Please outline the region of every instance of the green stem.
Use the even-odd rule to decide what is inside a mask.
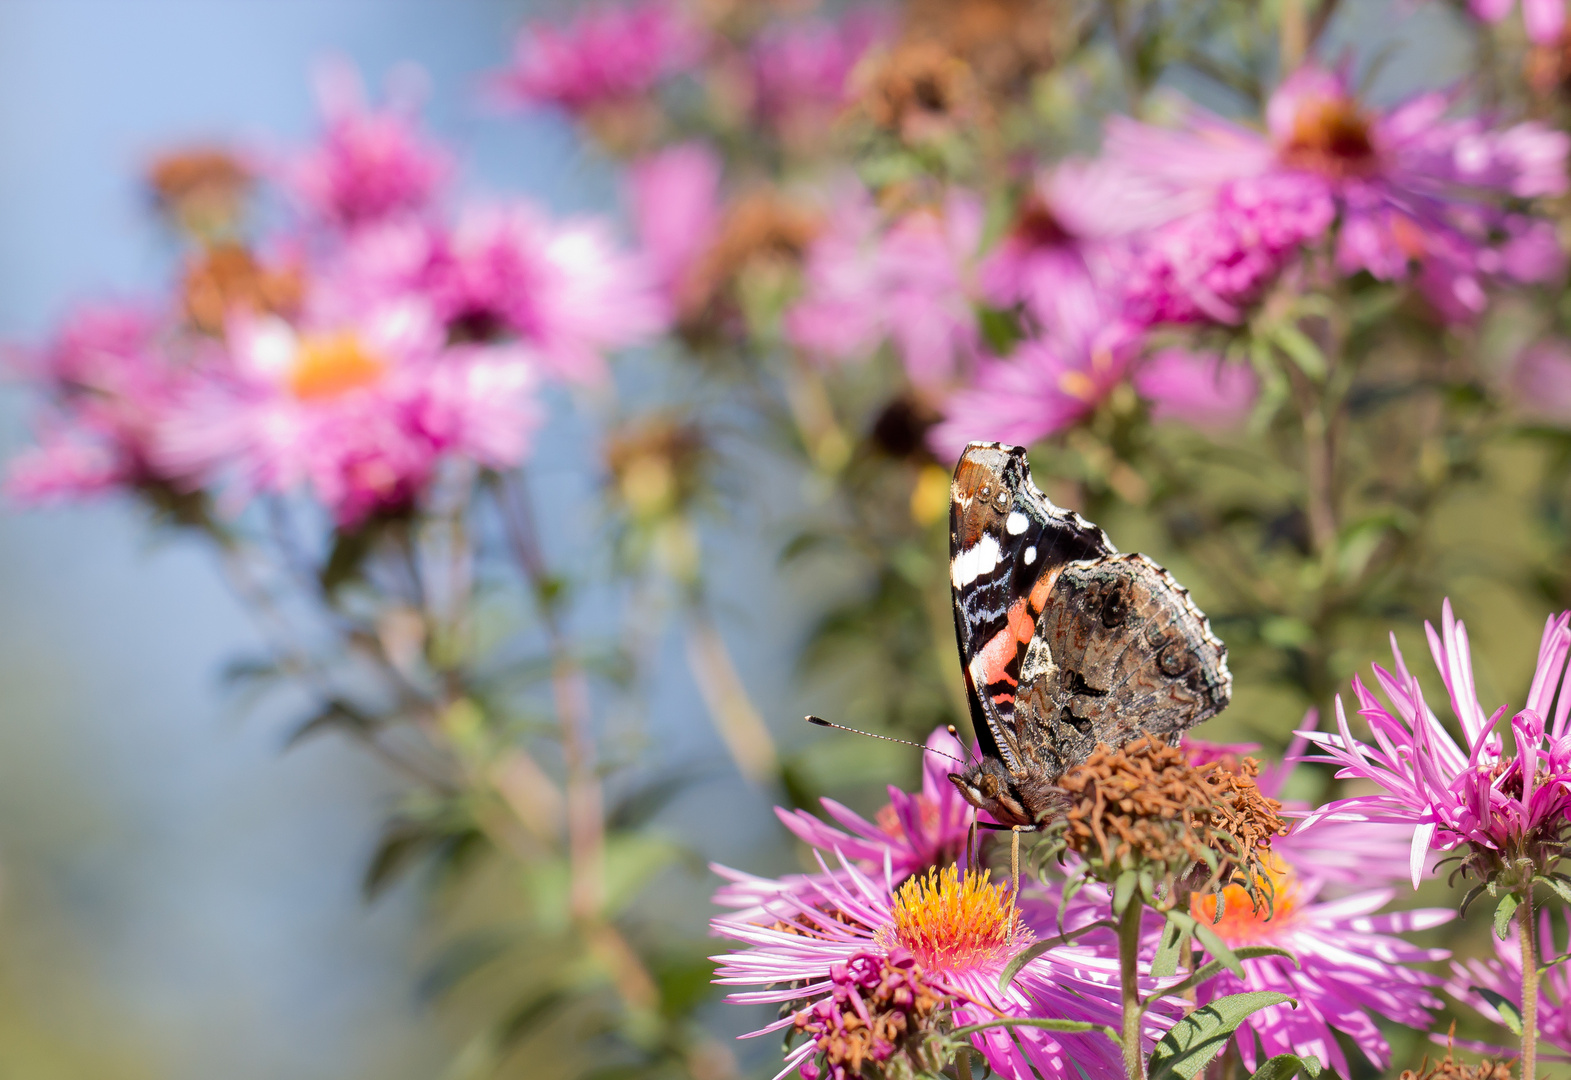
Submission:
[[[972,1072],[970,1062],[970,1050],[963,1047],[956,1055],[955,1061],[957,1080],[972,1080]]]
[[[1521,948],[1522,982],[1522,1042],[1520,1076],[1523,1080],[1536,1080],[1537,997],[1539,976],[1535,943],[1532,885],[1523,890],[1523,898],[1517,912],[1519,940]]]
[[[1139,993],[1137,964],[1140,941],[1143,904],[1138,896],[1132,896],[1120,918],[1118,933],[1120,972],[1120,992],[1122,1011],[1121,1044],[1126,1080],[1145,1080],[1145,1065],[1141,1041],[1142,1004]]]

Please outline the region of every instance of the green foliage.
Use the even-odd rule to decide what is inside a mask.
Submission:
[[[1231,995],[1217,999],[1191,1012],[1179,1021],[1158,1044],[1149,1059],[1149,1080],[1192,1080],[1227,1043],[1238,1026],[1250,1015],[1266,1007],[1293,1002],[1287,995],[1273,992],[1257,991]]]

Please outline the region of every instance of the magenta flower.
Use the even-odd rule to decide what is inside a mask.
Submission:
[[[1338,777],[1367,780],[1381,789],[1379,793],[1352,797],[1319,809],[1310,817],[1395,823],[1413,827],[1409,868],[1416,888],[1430,847],[1445,851],[1467,844],[1484,878],[1525,857],[1542,872],[1546,859],[1557,858],[1571,805],[1571,735],[1566,731],[1571,692],[1559,686],[1571,645],[1571,611],[1547,619],[1536,669],[1524,707],[1511,718],[1516,754],[1510,756],[1494,726],[1511,709],[1506,704],[1487,716],[1476,697],[1466,630],[1445,602],[1441,634],[1425,623],[1432,655],[1445,684],[1463,736],[1459,744],[1427,705],[1393,638],[1395,673],[1373,664],[1374,679],[1390,703],[1388,707],[1356,676],[1352,688],[1375,742],[1372,746],[1354,739],[1339,697],[1336,733],[1302,732],[1323,751],[1322,760],[1341,766]]]
[[[1089,289],[1077,296],[1066,290],[1057,296],[1059,333],[1022,342],[1008,358],[982,360],[970,385],[952,394],[944,405],[945,418],[930,432],[929,443],[943,460],[954,460],[969,440],[997,441],[1027,445],[1060,431],[1088,415],[1126,375],[1139,343],[1133,329],[1108,317],[1096,296]]]
[[[414,107],[415,94],[406,85],[387,107],[374,111],[366,105],[359,77],[346,63],[325,67],[318,81],[325,126],[320,142],[284,168],[284,181],[310,216],[336,228],[351,229],[402,215],[420,213],[429,208],[452,169],[451,156],[419,130]]]
[[[974,814],[948,777],[955,767],[954,758],[964,758],[965,752],[959,741],[944,728],[937,728],[926,741],[930,749],[923,757],[923,783],[921,793],[908,794],[891,785],[887,790],[891,801],[877,813],[876,823],[868,821],[833,799],[820,800],[829,816],[850,832],[838,830],[803,810],[787,811],[778,807],[776,813],[791,832],[811,846],[855,862],[867,873],[881,873],[887,857],[893,882],[897,883],[931,868],[949,865],[962,859]]]
[[[887,12],[879,8],[860,7],[849,10],[835,19],[810,18],[772,24],[762,28],[747,53],[752,76],[753,109],[756,115],[792,142],[804,146],[828,125],[852,97],[848,77],[872,45],[889,36],[892,28]]]
[[[1522,0],[1521,4],[1523,21],[1529,40],[1538,45],[1554,45],[1559,43],[1566,21],[1565,0]],[[1485,22],[1498,23],[1507,17],[1515,6],[1514,0],[1469,0],[1468,7],[1474,16]]]
[[[155,449],[158,427],[169,411],[184,373],[170,358],[158,318],[144,307],[125,304],[84,307],[69,316],[48,347],[21,355],[24,371],[47,394],[48,408],[39,421],[39,442],[10,463],[6,489],[15,496],[29,501],[87,496],[124,486],[170,482],[184,478],[157,460]]]
[[[568,382],[595,383],[606,379],[605,352],[643,342],[664,328],[668,313],[643,262],[617,248],[606,223],[592,218],[554,222],[525,203],[473,209],[460,216],[429,284],[437,315],[450,327],[469,328],[470,336],[483,340],[493,337],[515,338],[535,355],[544,371]]]
[[[1418,268],[1420,285],[1442,313],[1452,317],[1480,310],[1485,277],[1527,268],[1532,260],[1509,260],[1495,248],[1495,234],[1511,231],[1500,200],[1555,194],[1566,190],[1567,137],[1533,121],[1494,131],[1476,119],[1447,119],[1448,95],[1427,93],[1384,113],[1372,113],[1353,98],[1344,76],[1309,66],[1290,77],[1267,105],[1268,133],[1261,135],[1197,111],[1181,131],[1157,129],[1125,120],[1109,124],[1105,156],[1110,165],[1133,172],[1148,188],[1147,215],[1129,226],[1158,225],[1133,292],[1144,298],[1136,317],[1181,321],[1203,318],[1236,323],[1239,303],[1252,301],[1285,265],[1293,247],[1314,241],[1336,221],[1335,266],[1345,274],[1366,271],[1381,280],[1405,280]]]
[[[1442,980],[1411,965],[1446,959],[1448,951],[1419,948],[1394,935],[1438,926],[1456,917],[1452,911],[1432,908],[1376,915],[1395,897],[1386,883],[1403,878],[1407,837],[1399,826],[1322,819],[1274,840],[1266,870],[1275,900],[1271,908],[1257,910],[1241,885],[1229,885],[1221,892],[1222,916],[1217,920],[1218,898],[1214,895],[1194,898],[1190,913],[1210,925],[1231,948],[1268,944],[1291,952],[1297,963],[1268,956],[1244,961],[1245,979],[1225,973],[1200,987],[1198,1000],[1203,1003],[1231,993],[1272,989],[1295,998],[1299,1007],[1273,1006],[1249,1016],[1236,1043],[1248,1069],[1256,1068],[1255,1036],[1267,1058],[1280,1053],[1312,1054],[1344,1076],[1352,1074],[1334,1033],[1340,1032],[1380,1069],[1389,1064],[1390,1050],[1373,1017],[1385,1017],[1416,1028],[1427,1028],[1440,1002],[1427,990]],[[1262,793],[1277,796],[1291,769],[1264,771],[1259,778]],[[1204,744],[1187,744],[1196,763],[1220,756]],[[1288,753],[1289,761],[1304,745],[1300,739]],[[1247,748],[1224,747],[1235,756]]]
[[[807,255],[804,295],[786,314],[786,338],[820,361],[839,362],[867,359],[886,339],[893,344],[911,381],[920,388],[943,388],[971,363],[979,348],[972,267],[981,238],[982,212],[977,199],[958,191],[939,209],[914,210],[882,231],[879,215],[863,194],[843,202]]]
[[[705,142],[692,141],[667,148],[634,162],[628,173],[627,196],[643,256],[670,306],[678,305],[684,285],[719,233],[722,218],[721,185],[723,164],[718,154]]]
[[[1174,420],[1201,429],[1224,429],[1236,426],[1248,416],[1259,393],[1259,382],[1252,369],[1245,364],[1227,362],[1218,354],[1195,353],[1181,348],[1167,348],[1159,351],[1138,365],[1132,379],[1135,389],[1149,404],[1152,419],[1157,421]]]
[[[1520,925],[1516,923],[1508,940],[1494,942],[1496,958],[1485,960],[1471,959],[1463,963],[1452,961],[1452,977],[1445,984],[1446,992],[1498,1024],[1503,1022],[1499,1010],[1480,990],[1488,991],[1512,1004],[1520,1017],[1522,1008],[1522,956],[1519,939]],[[1571,969],[1563,962],[1552,967],[1540,977],[1537,1001],[1539,1056],[1571,1063]],[[1537,948],[1542,956],[1557,957],[1567,951],[1556,946],[1550,912],[1546,909],[1540,912]],[[1484,1044],[1470,1044],[1469,1048],[1508,1057],[1510,1052]],[[1559,1053],[1545,1054],[1543,1043],[1551,1044]]]
[[[868,875],[844,859],[832,874],[820,856],[821,874],[777,884],[715,867],[734,883],[716,901],[737,904],[741,887],[756,901],[742,912],[712,920],[713,933],[746,943],[750,949],[718,956],[717,984],[767,988],[733,993],[727,1000],[740,1003],[810,1002],[748,1037],[796,1026],[799,1016],[812,1026],[823,994],[833,999],[845,965],[901,963],[913,958],[924,984],[941,994],[957,1025],[984,1022],[1003,1015],[1063,1018],[1117,1026],[1117,961],[1080,946],[1055,947],[1030,961],[1003,992],[996,985],[1002,967],[1037,937],[1027,922],[1027,905],[1011,908],[1005,887],[988,883],[986,875],[959,874],[955,868],[910,879],[898,890],[889,871]],[[1083,1075],[1120,1075],[1119,1054],[1112,1041],[1098,1035],[1066,1035],[1019,1027],[1012,1034],[998,1028],[971,1036],[994,1070],[1003,1076],[1077,1080]],[[804,1075],[821,1075],[811,1061],[819,1049],[811,1039],[791,1052],[779,1077],[808,1062]],[[1042,934],[1057,933],[1054,910],[1045,900],[1028,908]],[[1148,1014],[1148,1039],[1160,1038],[1166,1017]]]
[[[666,79],[687,69],[701,58],[708,45],[707,31],[684,15],[678,5],[667,0],[652,0],[631,5],[587,5],[565,24],[534,23],[519,35],[510,67],[498,79],[502,96],[518,104],[554,105],[576,115],[601,105],[627,102],[650,92]]]

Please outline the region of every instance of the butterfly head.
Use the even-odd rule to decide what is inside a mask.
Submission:
[[[965,800],[977,809],[986,812],[1001,825],[1035,828],[1040,824],[1041,816],[1030,807],[1034,800],[1022,790],[1006,766],[996,758],[985,757],[978,761],[974,761],[963,771],[949,776]]]

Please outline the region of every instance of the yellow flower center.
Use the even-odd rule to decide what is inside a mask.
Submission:
[[[386,367],[377,357],[367,351],[351,332],[305,337],[299,345],[294,362],[288,373],[288,388],[299,400],[316,401],[337,397],[349,391],[373,384],[382,377]]]
[[[1289,928],[1297,904],[1300,887],[1293,870],[1274,853],[1267,857],[1263,874],[1256,877],[1258,905],[1251,898],[1248,891],[1240,884],[1231,884],[1221,890],[1222,916],[1217,921],[1218,895],[1210,894],[1194,897],[1191,901],[1191,915],[1215,930],[1228,945],[1233,947],[1270,941]]]
[[[942,870],[931,870],[923,877],[912,877],[898,891],[891,924],[880,930],[879,941],[887,947],[898,944],[910,951],[920,964],[931,970],[952,971],[1002,961],[1032,938],[1013,906],[1007,885],[990,883],[988,872],[962,874],[952,865]]]

